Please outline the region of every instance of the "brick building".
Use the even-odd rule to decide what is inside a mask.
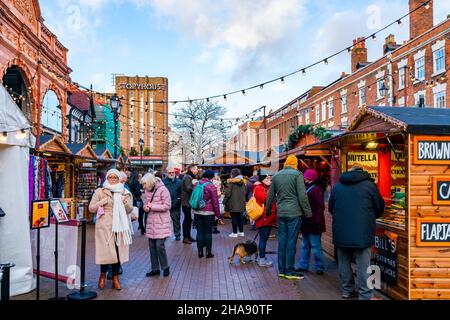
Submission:
[[[151,157],[159,157],[155,160],[163,160],[163,167],[167,166],[168,158],[168,79],[163,77],[141,77],[117,76],[115,80],[116,86],[116,92],[122,101],[122,105],[120,121],[121,128],[120,133],[120,146],[128,153],[133,146],[138,153],[140,149],[139,142],[142,138],[144,142],[144,149],[149,148]]]
[[[238,150],[242,150],[255,152],[258,151],[258,136],[260,127],[263,123],[262,119],[255,121],[248,121],[244,123],[239,126],[239,141]]]
[[[20,108],[33,125],[33,133],[39,136],[44,131],[60,134],[66,142],[68,137],[67,120],[68,108],[66,91],[71,70],[67,64],[67,49],[60,43],[55,35],[45,26],[38,1],[34,0],[25,1],[11,0],[0,0],[0,74],[3,86],[9,91]]]
[[[300,124],[312,124],[330,129],[346,129],[363,106],[369,105],[406,107],[423,107],[446,108],[450,106],[450,97],[447,90],[450,55],[450,18],[433,27],[433,1],[427,7],[423,6],[409,16],[410,22],[410,39],[401,44],[397,44],[393,35],[386,37],[383,49],[383,56],[374,62],[367,61],[367,49],[364,42],[359,39],[355,39],[351,52],[351,74],[344,73],[335,81],[324,87],[314,87],[269,115],[266,120],[267,133],[263,137],[269,146],[276,145],[276,140],[281,144],[286,143],[290,132]],[[410,11],[423,4],[424,0],[409,0]],[[276,133],[273,129],[278,129],[279,140],[272,137]]]

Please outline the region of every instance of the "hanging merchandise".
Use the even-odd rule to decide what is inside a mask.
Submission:
[[[49,199],[53,197],[52,188],[52,183],[51,172],[46,159],[36,156],[30,156],[29,169],[29,188],[30,202],[33,200],[38,200]]]

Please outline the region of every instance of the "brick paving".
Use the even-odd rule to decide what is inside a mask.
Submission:
[[[257,266],[255,262],[249,262],[244,265],[240,265],[237,258],[234,265],[230,265],[228,259],[235,244],[241,242],[244,238],[229,238],[231,220],[225,219],[225,225],[219,226],[220,234],[213,234],[213,252],[216,256],[212,259],[198,258],[195,244],[189,245],[178,242],[171,238],[166,241],[166,245],[171,273],[169,277],[145,277],[146,272],[150,271],[150,262],[147,239],[136,231],[130,251],[130,261],[123,265],[123,274],[120,278],[123,290],[119,291],[111,289],[112,282],[108,279],[104,290],[100,290],[96,288],[100,268],[94,264],[94,225],[88,225],[87,240],[86,274],[87,290],[97,291],[99,300],[242,300],[306,300],[341,299],[338,283],[337,267],[334,261],[326,257],[325,266],[327,272],[323,275],[317,275],[313,272],[306,273],[305,280],[293,281],[277,278],[276,257],[277,237],[270,237],[267,248],[270,253],[266,256],[274,262],[274,266],[269,268]],[[54,295],[54,283],[52,279],[41,278],[41,286],[40,299],[45,300]],[[18,300],[35,300],[35,291],[24,295],[13,297]],[[250,226],[245,224],[245,239],[253,239],[256,233],[250,230]],[[59,295],[64,297],[73,291],[67,289],[63,282],[59,287]],[[299,241],[297,253],[301,245]],[[276,233],[275,229],[272,234]]]

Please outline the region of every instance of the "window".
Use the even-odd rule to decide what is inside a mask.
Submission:
[[[322,121],[325,121],[327,119],[326,114],[326,102],[322,102]]]
[[[347,95],[343,95],[341,98],[342,104],[342,113],[346,113],[347,111]]]
[[[425,91],[419,91],[414,95],[415,99],[415,104],[416,106],[420,106],[421,101],[423,103],[422,107],[425,107]]]
[[[384,79],[381,79],[377,81],[377,100],[378,100],[382,99],[385,95],[385,91],[384,93],[382,89],[384,85]]]
[[[347,118],[345,117],[346,118],[342,118],[341,123],[341,127],[343,128],[347,128],[348,124],[347,122]]]
[[[333,101],[329,101],[328,103],[329,111],[329,119],[333,118],[334,114],[334,105]]]
[[[62,113],[60,105],[58,98],[56,94],[53,90],[48,90],[43,98],[42,105],[41,124],[45,127],[59,133],[63,132],[62,131]]]
[[[421,81],[423,81],[425,78],[425,57],[422,57],[415,61],[415,76],[416,80]]]
[[[398,75],[399,79],[398,80],[399,86],[398,88],[399,90],[404,88],[405,86],[405,68],[403,67],[398,70]]]
[[[320,107],[318,104],[315,109],[316,123],[316,124],[320,122]]]
[[[307,108],[305,114],[305,124],[309,124],[310,122],[310,113],[309,108]]]
[[[360,107],[364,105],[366,102],[366,96],[365,87],[361,87],[360,89],[359,87],[359,105]]]
[[[405,105],[405,97],[400,97],[398,100],[398,106],[400,107],[404,107]]]
[[[445,49],[444,47],[434,51],[433,56],[434,54],[434,74],[437,74],[445,71]]]
[[[434,107],[437,108],[446,108],[445,93],[445,91],[441,91],[434,94]]]

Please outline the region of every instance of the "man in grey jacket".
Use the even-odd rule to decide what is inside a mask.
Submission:
[[[266,216],[270,216],[273,201],[276,201],[279,228],[278,233],[279,240],[278,249],[278,259],[279,277],[291,280],[296,280],[303,279],[304,275],[295,271],[294,265],[297,241],[301,226],[301,219],[312,217],[312,213],[306,192],[303,175],[298,169],[298,159],[294,156],[289,156],[285,162],[284,169],[275,174],[270,187],[266,204]]]
[[[183,227],[183,243],[188,244],[192,243],[197,241],[191,237],[191,232],[192,220],[190,203],[189,203],[191,195],[193,191],[193,181],[196,177],[198,173],[198,169],[197,165],[191,164],[188,168],[187,172],[183,179],[182,183],[181,192],[181,200],[182,210],[184,214]]]

